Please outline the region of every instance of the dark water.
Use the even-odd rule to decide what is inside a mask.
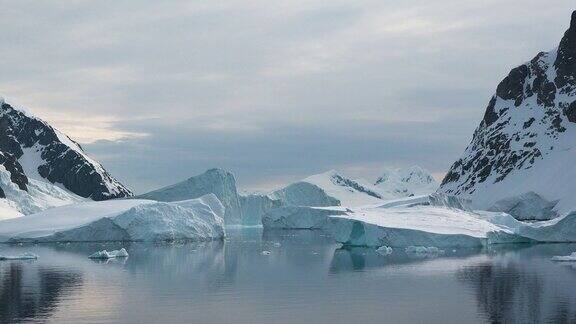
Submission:
[[[565,255],[576,250],[576,245],[563,244],[504,246],[482,251],[449,250],[441,257],[426,257],[407,254],[397,248],[391,256],[382,256],[371,249],[340,249],[327,237],[318,232],[262,233],[261,229],[229,230],[230,238],[224,243],[169,245],[131,244],[127,248],[131,256],[125,261],[95,262],[86,257],[97,249],[115,249],[119,245],[81,244],[0,246],[0,254],[13,254],[31,251],[41,256],[37,261],[0,261],[0,322],[111,323],[424,323],[547,323],[576,322],[576,265],[555,263],[549,260],[552,255]],[[263,255],[261,251],[270,251],[270,255]]]

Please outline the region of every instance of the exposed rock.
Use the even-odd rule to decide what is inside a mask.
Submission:
[[[58,183],[71,192],[81,197],[99,200],[130,196],[131,192],[106,172],[100,164],[87,156],[78,144],[43,121],[23,111],[0,99],[0,152],[4,154],[0,159],[0,163],[11,173],[13,180],[22,190],[26,190],[27,177],[38,176],[52,183]],[[27,160],[26,167],[21,163],[16,163],[15,160],[20,161]]]

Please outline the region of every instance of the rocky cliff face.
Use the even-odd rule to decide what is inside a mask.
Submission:
[[[131,192],[114,178],[97,162],[87,156],[79,145],[44,121],[12,106],[3,99],[0,99],[0,164],[11,174],[10,179],[22,190],[26,191],[29,178],[58,185],[78,196],[95,200],[102,200],[130,196]]]
[[[517,196],[529,192],[533,192],[550,201],[559,201],[554,210],[561,213],[576,207],[576,202],[571,202],[576,182],[576,151],[574,147],[576,140],[576,11],[572,15],[570,27],[565,33],[558,47],[548,52],[541,52],[528,62],[515,68],[501,81],[489,102],[482,120],[474,133],[472,140],[462,156],[452,166],[442,182],[439,192],[468,197],[477,208],[487,208],[503,198]]]

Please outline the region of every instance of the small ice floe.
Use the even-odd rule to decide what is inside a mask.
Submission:
[[[261,252],[263,253],[260,254],[265,255],[269,255],[272,253],[269,251],[265,251],[267,250]]]
[[[572,254],[565,256],[554,256],[550,259],[553,261],[566,262],[576,262],[576,252],[573,252]]]
[[[5,255],[0,255],[0,261],[9,260],[34,260],[38,258],[38,257],[36,254],[27,252],[20,255],[11,256]]]
[[[435,256],[444,254],[444,250],[441,250],[436,247],[414,246],[410,246],[405,249],[405,252],[408,254],[420,256]]]
[[[276,247],[280,247],[281,245],[281,243],[277,242],[275,242],[274,245]]]
[[[114,250],[109,252],[106,250],[99,251],[94,253],[89,256],[89,258],[94,259],[104,259],[117,258],[121,258],[128,257],[129,255],[127,251],[123,248],[119,249],[121,250]]]
[[[383,256],[386,256],[392,254],[393,250],[391,247],[386,246],[382,246],[377,249],[376,250],[377,253]]]

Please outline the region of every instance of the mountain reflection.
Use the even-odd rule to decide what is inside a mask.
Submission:
[[[28,319],[32,319],[45,318],[49,316],[56,310],[59,300],[62,296],[71,292],[69,288],[80,285],[82,281],[82,275],[76,272],[62,271],[41,267],[33,270],[29,268],[25,268],[21,262],[13,262],[0,267],[1,278],[0,293],[0,323],[11,323]]]
[[[472,288],[478,305],[478,310],[488,322],[497,323],[576,323],[576,293],[573,289],[576,285],[576,274],[571,266],[548,261],[530,262],[530,258],[511,258],[507,256],[497,256],[489,261],[464,267],[456,272],[457,279]]]

